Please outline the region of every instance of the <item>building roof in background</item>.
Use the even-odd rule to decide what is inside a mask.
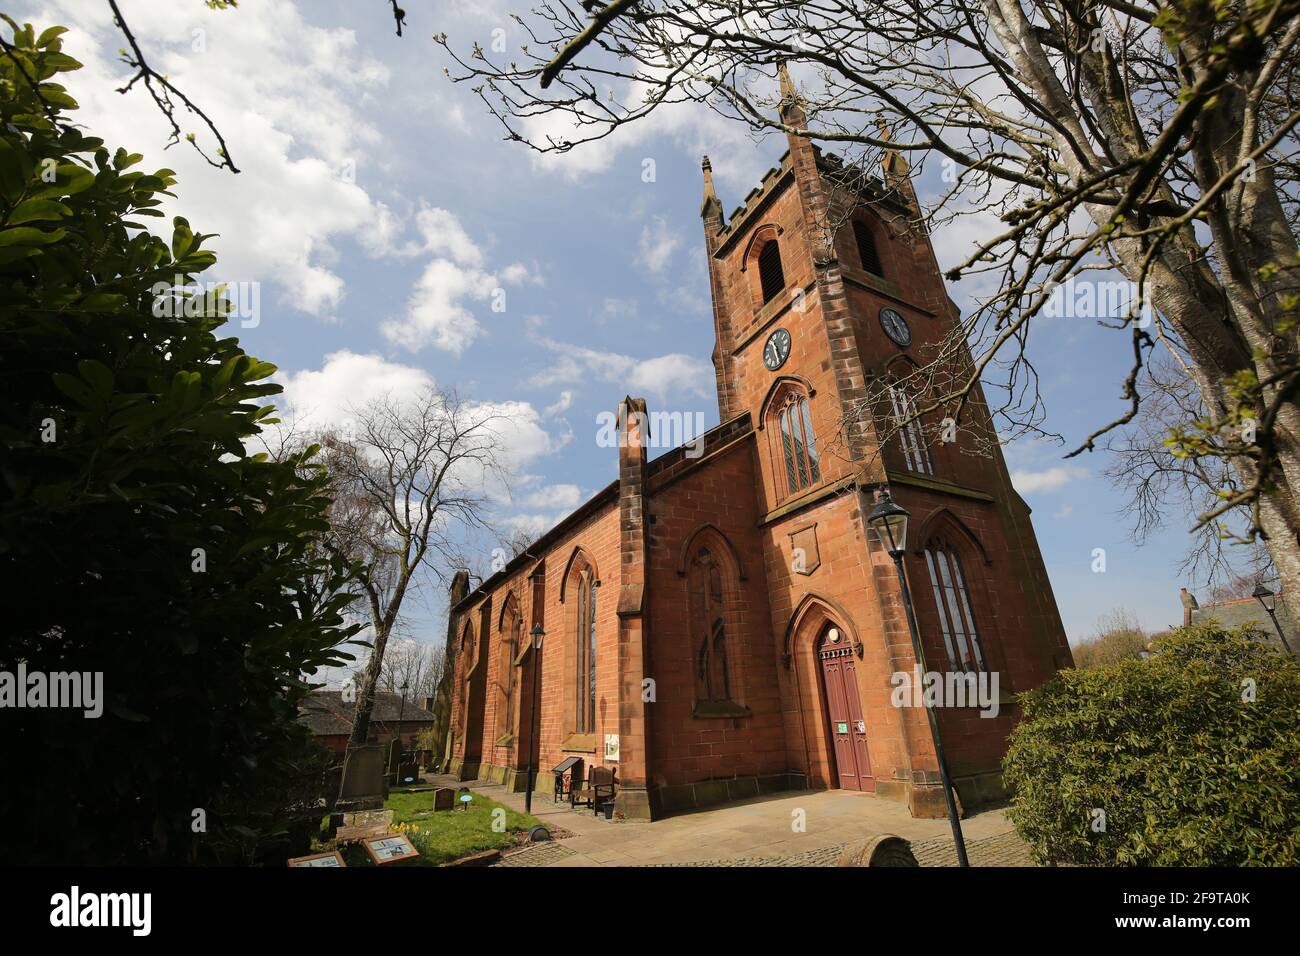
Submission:
[[[350,733],[356,704],[343,701],[343,691],[315,690],[300,707],[300,720],[304,722],[314,736],[330,736]],[[403,705],[401,695],[377,690],[371,720],[378,723],[396,723],[401,715],[401,720],[404,725],[417,722],[432,725],[434,716],[418,702],[408,698]]]
[[[1226,627],[1236,627],[1250,623],[1273,643],[1279,643],[1276,630],[1266,611],[1255,597],[1247,596],[1193,607],[1189,609],[1191,623],[1202,623],[1214,619]],[[1275,612],[1279,625],[1293,649],[1297,647],[1300,635],[1296,620],[1282,594],[1277,594]]]

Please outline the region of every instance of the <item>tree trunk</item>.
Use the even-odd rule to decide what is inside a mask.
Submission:
[[[383,656],[390,630],[387,626],[380,624],[374,642],[371,656],[368,662],[357,698],[357,708],[348,747],[363,745],[367,742],[376,689],[382,669]]]

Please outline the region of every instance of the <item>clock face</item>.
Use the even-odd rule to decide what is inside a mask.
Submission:
[[[912,342],[912,335],[906,319],[898,312],[891,308],[883,308],[879,315],[881,325],[888,337],[899,347],[907,347]]]
[[[788,331],[784,329],[777,329],[769,336],[763,350],[763,359],[766,369],[774,371],[781,367],[789,356],[792,340]]]

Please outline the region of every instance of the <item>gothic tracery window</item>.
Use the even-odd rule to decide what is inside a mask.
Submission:
[[[514,662],[520,648],[520,637],[522,620],[516,608],[512,608],[507,611],[503,622],[501,647],[498,657],[498,683],[499,695],[498,712],[500,716],[500,722],[498,726],[498,737],[515,732],[515,709],[516,669]]]
[[[725,616],[725,595],[722,570],[716,557],[707,547],[701,547],[690,561],[689,578],[691,605],[691,637],[692,641],[696,699],[700,701],[719,702],[731,700],[732,692],[727,651],[727,632]]]
[[[457,717],[459,734],[463,736],[467,733],[469,725],[470,701],[470,676],[473,662],[472,658],[474,651],[474,640],[472,628],[467,624],[462,634],[462,638],[459,647],[459,658],[456,665],[460,670],[461,678],[461,695],[459,711]]]
[[[801,391],[791,390],[783,402],[776,406],[774,413],[780,460],[784,468],[786,483],[786,495],[791,494],[820,482],[821,478],[808,398]]]
[[[926,546],[924,556],[931,583],[950,671],[968,672],[987,671],[986,658],[977,632],[968,589],[959,553],[946,538],[939,537],[931,540]]]
[[[596,587],[591,566],[586,566],[579,574],[577,582],[577,605],[575,647],[575,721],[574,728],[576,733],[595,733],[596,687]]]
[[[888,391],[894,420],[899,429],[898,438],[906,466],[909,471],[925,474],[933,474],[934,470],[929,450],[920,420],[916,416],[917,409],[914,398],[902,387],[896,384],[889,384]]]

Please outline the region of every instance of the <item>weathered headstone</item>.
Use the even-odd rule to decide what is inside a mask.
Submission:
[[[387,783],[389,787],[395,787],[401,784],[400,766],[402,759],[402,748],[400,739],[394,738],[387,744],[386,763]]]
[[[339,798],[340,810],[378,809],[382,807],[385,793],[383,769],[384,756],[381,747],[375,743],[348,748],[345,759]]]
[[[453,810],[455,802],[455,791],[451,788],[438,788],[434,790],[434,811],[440,811]]]

